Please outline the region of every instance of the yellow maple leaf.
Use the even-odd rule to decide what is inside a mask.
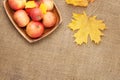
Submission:
[[[90,17],[87,16],[85,12],[82,13],[84,14],[79,14],[73,13],[73,18],[74,18],[71,23],[69,23],[68,27],[74,31],[76,32],[74,35],[75,39],[75,41],[76,43],[81,45],[83,43],[87,43],[88,36],[90,36],[90,39],[96,43],[98,44],[101,40],[101,36],[103,36],[103,33],[101,31],[105,29],[106,29],[106,27],[102,20],[98,20],[97,21],[96,16]],[[77,30],[77,32],[75,31]]]
[[[89,1],[90,2],[93,2],[95,0],[66,0],[67,5],[68,4],[71,4],[75,6],[84,6],[84,7],[88,6]]]
[[[35,8],[36,6],[36,5],[35,1],[27,1],[25,5],[25,8]]]
[[[43,3],[41,3],[40,7],[39,7],[43,14],[46,14],[47,10],[47,6]]]

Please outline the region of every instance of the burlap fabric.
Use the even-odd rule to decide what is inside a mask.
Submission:
[[[17,31],[13,26],[9,19],[8,18],[5,12],[2,4],[3,0],[0,0],[0,80],[120,80],[120,24],[119,26],[120,20],[120,0],[97,0],[93,3],[88,6],[87,8],[75,7],[66,4],[64,0],[54,0],[57,5],[62,15],[63,21],[62,23],[52,34],[45,38],[33,44],[28,43]],[[102,42],[98,45],[96,45],[89,40],[88,39],[88,44],[79,46],[74,43],[73,32],[68,28],[65,26],[71,21],[71,17],[73,12],[77,13],[82,13],[84,10],[89,16],[96,15],[98,19],[103,19],[108,29],[104,31],[104,37],[102,37]]]

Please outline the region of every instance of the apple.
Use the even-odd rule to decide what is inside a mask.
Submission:
[[[41,0],[41,3],[44,3],[46,6],[48,11],[53,10],[54,6],[54,4],[53,0]]]
[[[42,0],[35,0],[35,1],[39,8],[41,1]]]
[[[13,18],[18,25],[20,27],[24,27],[29,23],[30,19],[26,12],[23,10],[18,10],[13,14]]]
[[[17,10],[22,9],[25,7],[26,0],[8,0],[9,5],[13,10]]]
[[[44,31],[44,27],[42,23],[40,22],[35,21],[31,21],[27,26],[26,29],[26,33],[27,33],[29,37],[34,38],[36,38],[41,37]]]
[[[31,8],[28,12],[28,13],[34,22],[35,21],[39,21],[43,18],[43,14],[41,10],[38,8]]]
[[[53,27],[56,23],[57,19],[56,15],[52,12],[48,12],[44,15],[43,19],[43,23],[46,28],[48,28]]]
[[[28,15],[30,16],[30,11],[31,13],[32,8],[26,8],[25,10]]]

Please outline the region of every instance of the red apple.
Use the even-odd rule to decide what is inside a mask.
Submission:
[[[30,16],[30,11],[31,13],[32,8],[26,8],[25,10],[28,15]]]
[[[41,3],[44,3],[46,6],[48,11],[53,9],[54,8],[54,4],[53,0],[41,0]]]
[[[29,14],[33,21],[39,21],[43,18],[43,14],[41,10],[38,8],[32,8],[31,10],[30,8]]]
[[[56,15],[52,12],[48,12],[44,15],[43,20],[43,22],[44,26],[48,28],[53,27],[56,23],[57,19]]]
[[[8,0],[9,5],[13,10],[17,10],[22,9],[25,7],[26,0]]]
[[[30,19],[26,12],[23,10],[18,10],[13,14],[13,18],[18,25],[20,27],[24,27],[29,23]]]
[[[44,27],[42,23],[40,22],[32,21],[27,25],[26,29],[26,33],[27,33],[29,37],[34,38],[42,37],[40,36],[42,35],[44,31]]]
[[[35,1],[39,8],[41,1],[42,0],[35,0]]]

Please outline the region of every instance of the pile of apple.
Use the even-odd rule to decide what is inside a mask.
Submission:
[[[28,36],[32,38],[37,38],[41,37],[44,32],[45,28],[50,28],[55,26],[56,22],[57,18],[56,20],[56,15],[54,14],[52,10],[53,10],[54,6],[53,0],[8,0],[8,1],[10,8],[14,10],[15,11],[13,15],[13,18],[17,25],[22,28],[25,27],[25,30]],[[35,6],[31,8],[32,7],[28,8],[25,7],[27,2],[29,1],[33,1],[35,2]],[[44,14],[43,12],[40,8],[41,4],[45,4],[43,5],[46,7],[46,11]]]

